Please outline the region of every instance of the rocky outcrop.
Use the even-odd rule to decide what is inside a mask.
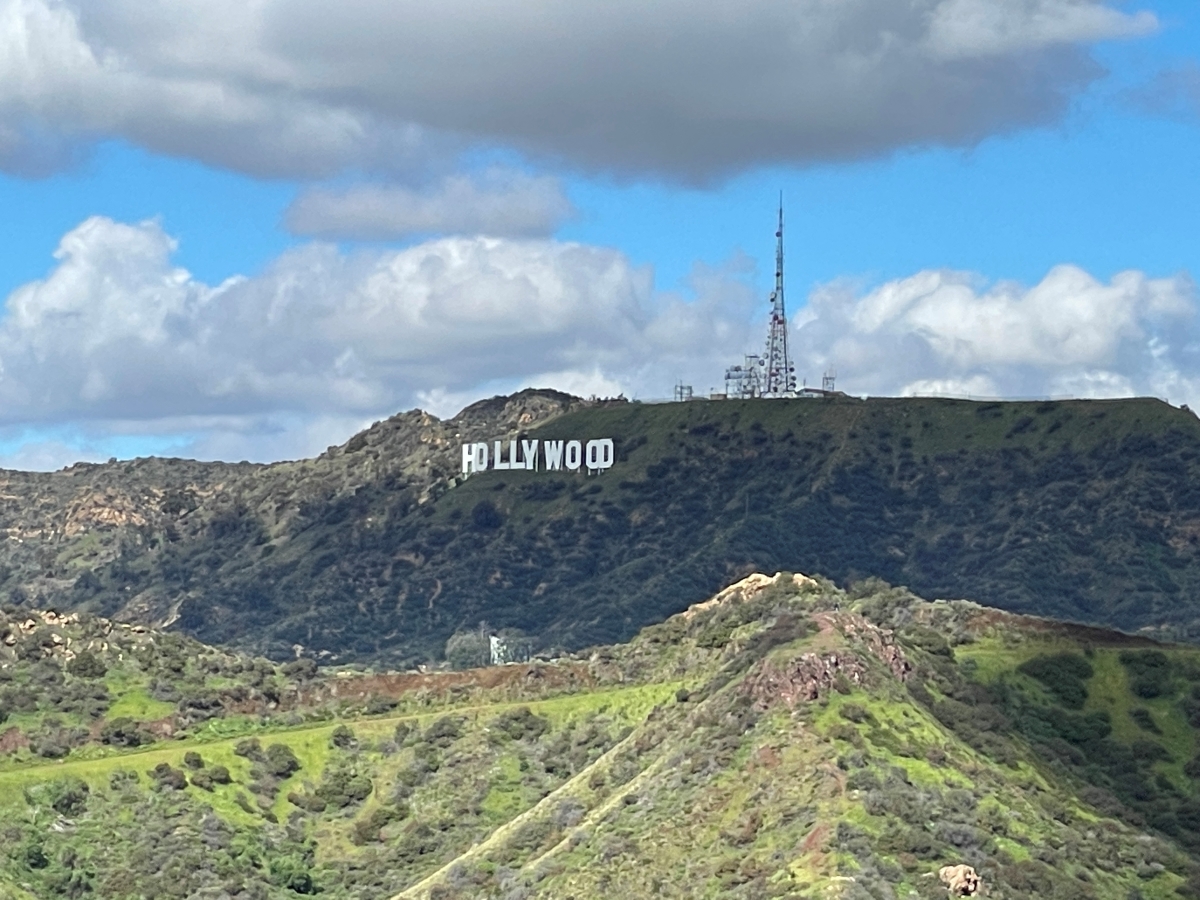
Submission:
[[[893,676],[902,681],[906,680],[912,668],[891,632],[878,627],[859,614],[835,612],[818,613],[814,618],[823,633],[838,635],[848,643],[846,648],[824,653],[808,652],[784,661],[766,659],[743,681],[743,687],[750,695],[756,708],[763,711],[781,701],[791,709],[800,703],[815,701],[840,685],[847,687],[863,686],[868,676],[867,658],[873,657],[881,662]]]
[[[690,606],[682,613],[685,619],[690,619],[702,612],[724,605],[748,602],[769,587],[781,583],[785,578],[784,573],[776,573],[773,577],[760,573],[752,573],[719,592],[710,599]],[[791,574],[791,584],[797,588],[817,587],[818,583],[810,577],[800,574]]]
[[[947,887],[951,896],[961,897],[966,896],[974,896],[981,893],[983,884],[973,867],[961,864],[953,866],[947,866],[939,869],[939,878]]]
[[[823,630],[836,630],[853,643],[857,643],[874,657],[884,663],[896,678],[902,681],[906,680],[912,668],[902,649],[896,641],[893,633],[876,625],[858,613],[829,612],[819,614],[813,618]]]
[[[861,686],[866,676],[866,668],[862,661],[853,654],[831,653],[826,654],[804,653],[782,664],[769,660],[763,663],[743,681],[743,689],[748,692],[756,709],[763,712],[781,701],[791,709],[799,704],[817,700],[836,687],[840,679],[850,686]]]

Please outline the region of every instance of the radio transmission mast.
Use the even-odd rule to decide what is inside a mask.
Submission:
[[[796,380],[789,353],[783,277],[783,210],[781,193],[778,218],[775,287],[770,298],[772,305],[765,355],[750,354],[745,356],[743,365],[729,367],[726,371],[726,397],[736,399],[796,397]]]
[[[761,391],[763,397],[787,397],[795,395],[796,381],[788,349],[788,335],[784,293],[783,265],[784,261],[783,230],[783,206],[781,193],[778,217],[775,288],[771,296],[772,308],[765,357],[763,361],[765,369]]]

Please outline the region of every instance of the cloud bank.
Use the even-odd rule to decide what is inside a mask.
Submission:
[[[1135,271],[1122,272],[1105,284],[1075,266],[1059,265],[1032,287],[1006,282],[989,285],[975,274],[951,271],[927,271],[860,293],[850,284],[831,284],[813,293],[796,335],[797,356],[812,369],[836,368],[843,376],[838,386],[854,393],[889,394],[938,394],[1017,397],[1063,396],[1098,397],[1148,395],[1196,405],[1200,402],[1200,336],[1195,285],[1188,276],[1154,279]]]
[[[575,212],[558,179],[544,176],[538,177],[492,169],[480,177],[448,176],[431,190],[420,192],[400,186],[358,185],[339,191],[315,188],[302,193],[285,212],[285,224],[293,234],[334,239],[376,240],[445,233],[510,237],[547,236]]]
[[[13,291],[0,322],[0,429],[55,429],[69,423],[102,432],[151,435],[194,434],[195,453],[257,459],[308,454],[340,439],[365,422],[420,403],[445,414],[480,396],[532,384],[550,384],[583,393],[609,394],[646,385],[665,395],[676,377],[720,370],[726,347],[749,341],[750,296],[738,278],[699,269],[696,301],[654,292],[650,270],[633,267],[618,251],[542,239],[446,238],[403,250],[345,254],[328,244],[311,244],[285,254],[260,275],[207,286],[170,262],[175,243],[154,220],[130,225],[95,216],[63,237],[50,276]]]
[[[268,460],[309,455],[342,440],[370,421],[418,405],[446,416],[475,399],[528,386],[548,386],[585,394],[666,397],[680,378],[702,394],[721,386],[724,368],[763,341],[767,303],[749,285],[752,269],[743,257],[719,269],[696,267],[688,298],[654,289],[652,271],[634,266],[616,250],[544,239],[443,238],[405,249],[347,253],[317,242],[282,255],[262,274],[209,286],[170,262],[176,244],[154,220],[130,225],[95,216],[62,237],[52,273],[11,293],[0,321],[0,459],[44,465],[74,461],[70,453],[106,457],[115,437],[140,437],[162,451],[211,458]],[[1131,270],[1104,282],[1064,264],[1033,286],[988,282],[968,272],[926,271],[867,289],[846,282],[824,285],[793,316],[792,346],[798,374],[814,384],[825,369],[836,368],[842,390],[879,395],[946,393],[1013,397],[1154,395],[1200,407],[1200,336],[1196,287],[1187,276],[1156,278]],[[19,434],[33,435],[5,453]]]
[[[1114,0],[740,0],[729,3],[517,0],[413,4],[378,0],[346,0],[335,7],[296,0],[183,0],[161,5],[121,0],[0,0],[0,167],[33,174],[70,162],[91,141],[117,136],[156,151],[259,175],[318,178],[350,168],[409,176],[442,172],[458,148],[498,146],[592,170],[701,182],[760,164],[852,159],[917,144],[969,145],[990,134],[1056,121],[1077,92],[1102,73],[1088,52],[1093,42],[1144,35],[1158,26],[1151,12],[1127,12]]]

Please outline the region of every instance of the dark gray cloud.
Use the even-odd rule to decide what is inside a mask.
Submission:
[[[1125,14],[1110,0],[743,0],[717,4],[690,0],[578,2],[441,0],[437,3],[349,0],[334,5],[296,0],[181,0],[168,4],[99,0],[73,6],[51,0],[0,0],[0,123],[36,121],[44,131],[84,140],[116,134],[157,150],[256,173],[314,177],[351,167],[429,176],[459,147],[500,145],[586,169],[700,181],[756,165],[849,159],[921,144],[965,145],[989,134],[1056,120],[1073,94],[1101,73],[1087,50],[1096,41],[1145,33],[1157,26],[1151,13]]]

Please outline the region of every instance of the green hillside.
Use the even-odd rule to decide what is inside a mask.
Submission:
[[[623,643],[552,661],[457,672],[390,674],[319,671],[303,660],[282,666],[205,648],[173,635],[6,609],[0,638],[0,681],[9,721],[0,727],[0,898],[137,897],[517,898],[945,898],[936,873],[945,864],[968,864],[980,872],[994,899],[1200,897],[1200,650],[992,610],[962,601],[930,603],[872,580],[848,594],[819,579],[755,576]],[[76,729],[63,754],[37,737],[55,729]]]
[[[825,573],[842,585],[875,575],[933,597],[971,597],[992,606],[1189,640],[1200,633],[1200,419],[1156,400],[995,403],[922,399],[724,401],[673,404],[591,403],[536,390],[480,403],[445,423],[420,413],[397,415],[314,460],[266,466],[202,464],[160,459],[79,467],[50,475],[10,474],[0,515],[10,539],[0,545],[2,587],[12,600],[172,627],[205,640],[283,659],[298,651],[327,661],[376,660],[399,666],[438,660],[450,635],[481,626],[525,632],[543,649],[620,641],[751,571],[794,568]],[[459,476],[461,442],[513,436],[559,439],[613,437],[617,463],[601,475],[516,471]]]

